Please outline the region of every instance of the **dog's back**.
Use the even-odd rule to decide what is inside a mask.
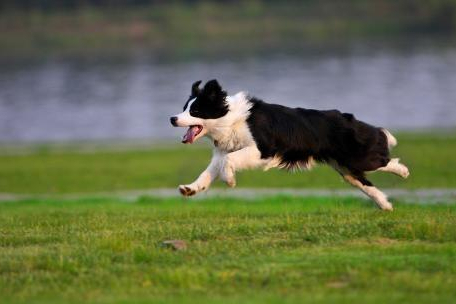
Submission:
[[[372,171],[384,166],[389,162],[389,152],[386,135],[381,128],[374,127],[356,119],[352,114],[342,113],[337,110],[331,110],[323,111],[299,108],[294,109],[279,105],[269,104],[254,98],[249,101],[252,103],[251,114],[248,120],[249,127],[260,151],[264,158],[277,156],[281,157],[283,164],[292,168],[294,163],[307,161],[310,157],[319,162],[335,162],[340,166],[347,168],[352,172],[360,173],[366,171]]]

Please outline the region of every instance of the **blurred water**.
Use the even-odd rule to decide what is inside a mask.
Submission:
[[[287,56],[267,56],[205,61],[200,59],[189,62],[161,62],[146,56],[134,56],[117,60],[100,58],[88,60],[77,59],[53,59],[25,64],[1,64],[0,69],[0,142],[22,142],[121,139],[179,139],[183,131],[170,126],[168,116],[180,112],[194,80],[217,78],[230,94],[245,90],[265,101],[309,108],[326,109],[334,108],[353,113],[359,118],[373,124],[393,129],[452,127],[456,126],[456,49],[447,49],[428,51],[395,52],[391,51],[353,52],[346,54],[311,54]]]

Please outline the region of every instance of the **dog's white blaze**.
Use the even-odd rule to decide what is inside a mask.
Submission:
[[[195,101],[197,99],[196,97],[194,98],[188,102],[186,108],[185,107],[184,111],[189,111],[189,110],[191,106]]]
[[[203,119],[191,116],[190,111],[191,105],[195,102],[196,98],[195,98],[190,101],[189,102],[187,107],[184,112],[181,113],[176,115],[177,119],[177,125],[181,127],[188,127],[194,125],[202,125],[203,121]]]

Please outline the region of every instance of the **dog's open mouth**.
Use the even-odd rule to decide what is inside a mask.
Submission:
[[[186,133],[183,137],[182,139],[182,143],[187,144],[187,143],[191,144],[200,133],[202,132],[203,128],[201,125],[194,125],[189,127]]]

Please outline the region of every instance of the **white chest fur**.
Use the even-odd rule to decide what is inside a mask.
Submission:
[[[246,121],[250,114],[249,111],[251,106],[244,92],[240,92],[233,96],[228,96],[226,100],[229,107],[229,112],[221,118],[210,121],[207,126],[208,130],[208,136],[212,139],[219,150],[225,152],[232,152],[254,144],[253,138]]]

